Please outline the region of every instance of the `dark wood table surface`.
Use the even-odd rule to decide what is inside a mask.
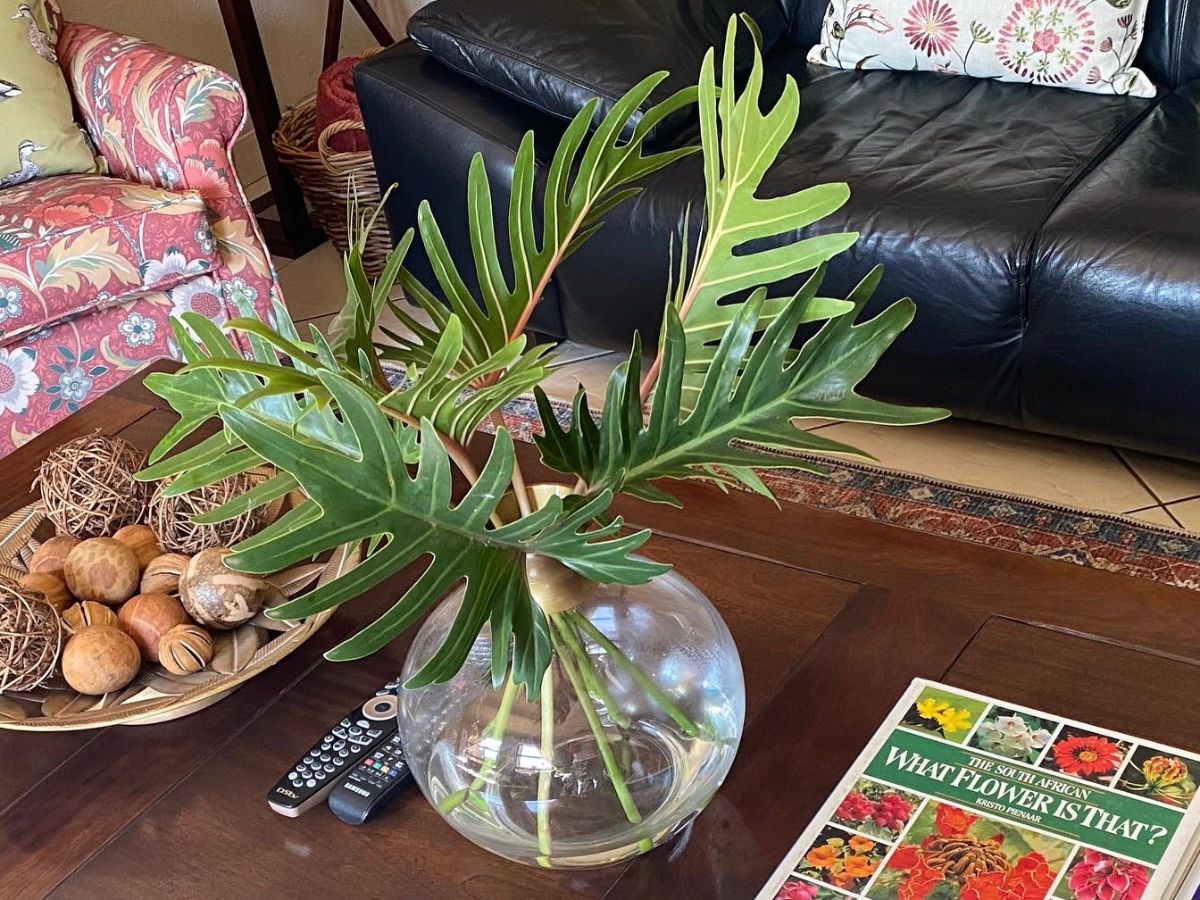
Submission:
[[[169,724],[56,734],[0,733],[0,897],[329,898],[337,897],[471,898],[742,898],[754,895],[911,679],[920,675],[1200,752],[1200,597],[1189,591],[1057,561],[1002,551],[793,504],[777,510],[760,498],[682,485],[683,512],[634,502],[621,504],[628,521],[657,528],[649,554],[672,562],[714,600],[739,644],[746,676],[749,714],[745,738],[728,781],[682,839],[626,865],[576,873],[538,871],[491,856],[451,831],[413,788],[364,827],[345,827],[322,806],[295,820],[271,813],[264,796],[279,775],[343,710],[399,671],[409,635],[361,663],[329,664],[320,654],[392,602],[411,572],[343,607],[311,642],[219,704]],[[57,443],[98,428],[149,448],[174,419],[159,400],[131,381],[0,462],[0,516],[30,501],[29,487],[40,458]]]

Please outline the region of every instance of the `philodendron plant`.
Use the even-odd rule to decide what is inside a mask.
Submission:
[[[667,73],[654,74],[631,89],[591,132],[595,100],[570,122],[546,171],[540,228],[535,223],[533,134],[522,140],[514,161],[506,236],[494,231],[491,187],[480,155],[470,163],[467,203],[477,293],[457,269],[428,202],[417,210],[418,228],[403,235],[374,284],[363,274],[362,247],[374,217],[351,210],[357,241],[345,258],[348,299],[328,334],[300,334],[281,305],[272,324],[240,317],[225,326],[244,335],[254,353],[245,359],[221,328],[188,312],[173,327],[187,366],[145,381],[182,416],[154,451],[143,479],[177,476],[168,490],[179,494],[268,462],[277,473],[200,520],[215,523],[299,489],[306,499],[259,533],[237,544],[228,563],[248,572],[272,573],[345,543],[364,543],[365,559],[355,569],[270,613],[291,620],[342,604],[419,559],[424,571],[386,614],[327,654],[344,661],[372,653],[420,618],[445,592],[466,580],[465,596],[448,637],[408,687],[448,680],[459,670],[482,627],[491,624],[493,682],[535,697],[553,652],[581,634],[577,616],[545,613],[531,596],[524,561],[530,553],[548,557],[596,583],[642,584],[668,568],[635,554],[650,532],[627,533],[610,508],[617,493],[671,504],[670,480],[699,478],[772,496],[755,468],[808,466],[789,452],[857,453],[856,449],[796,426],[808,417],[900,425],[937,420],[941,410],[895,406],[866,398],[854,390],[915,313],[911,300],[899,300],[868,321],[855,321],[881,277],[876,269],[844,300],[819,296],[825,261],[854,244],[854,233],[797,234],[846,203],[848,187],[831,183],[765,199],[755,194],[797,121],[800,94],[792,79],[765,113],[759,104],[764,71],[758,49],[742,88],[733,75],[736,18],[729,25],[719,87],[713,50],[705,57],[698,84],[646,110],[626,139],[621,133]],[[640,340],[609,378],[602,407],[593,409],[581,387],[564,428],[542,389],[554,349],[528,343],[523,331],[556,268],[600,227],[605,213],[637,193],[637,180],[699,150],[706,187],[701,236],[694,250],[681,246],[654,361],[645,369]],[[535,439],[545,465],[577,479],[572,493],[533,508],[500,409],[532,389],[545,433]],[[693,102],[698,106],[701,146],[647,151],[646,135],[666,116]],[[432,264],[437,284],[423,284],[404,267],[405,254],[418,236]],[[497,425],[494,441],[478,469],[465,448],[488,419]],[[179,442],[214,417],[221,431],[183,451]],[[524,514],[505,522],[497,507],[511,488]],[[380,329],[379,318],[389,308],[408,329],[405,335]],[[798,292],[772,291],[772,285],[811,273]],[[471,484],[459,500],[452,498],[453,466]],[[391,299],[396,283],[425,316]],[[820,323],[797,349],[799,328]]]

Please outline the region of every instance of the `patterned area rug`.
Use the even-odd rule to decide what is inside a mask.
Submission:
[[[1200,591],[1200,537],[1143,523],[1126,517],[1063,507],[1010,495],[948,483],[858,463],[798,453],[795,457],[825,467],[824,476],[799,469],[774,469],[759,473],[780,499],[1002,549],[1060,560]],[[505,419],[515,439],[529,441],[541,428],[533,400],[522,398],[504,408]],[[556,412],[564,423],[570,418],[569,404],[555,402]]]

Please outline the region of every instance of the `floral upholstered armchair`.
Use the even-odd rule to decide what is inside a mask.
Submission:
[[[276,274],[229,157],[232,145],[242,126],[246,105],[239,85],[220,71],[179,58],[143,41],[84,25],[65,24],[57,41],[58,55],[83,123],[107,166],[108,175],[59,175],[0,190],[0,457],[123,380],[153,358],[179,355],[168,324],[171,314],[193,309],[220,323],[247,303],[261,319],[270,320],[273,301],[281,301]]]

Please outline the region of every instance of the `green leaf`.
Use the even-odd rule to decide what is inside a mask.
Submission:
[[[714,49],[706,53],[699,80],[699,109],[706,189],[705,229],[686,287],[674,293],[673,300],[684,326],[688,364],[681,401],[685,409],[693,408],[717,343],[733,323],[740,303],[749,291],[810,272],[857,241],[856,233],[834,232],[801,237],[800,232],[842,207],[850,194],[846,184],[825,184],[766,198],[757,197],[766,174],[793,133],[799,113],[799,91],[793,77],[787,76],[780,98],[766,112],[762,112],[763,61],[756,44],[752,67],[743,87],[738,91],[733,66],[738,18],[730,18],[723,59],[722,88],[718,92]],[[849,312],[849,304],[833,299],[815,299],[804,306],[805,321],[823,320]],[[759,323],[765,327],[788,307],[792,294],[764,298]]]
[[[524,579],[523,558],[529,552],[556,559],[583,576],[599,582],[644,583],[666,567],[630,555],[650,536],[646,531],[617,536],[623,524],[619,518],[599,529],[589,524],[609,507],[611,492],[600,492],[586,504],[569,513],[556,497],[531,515],[496,529],[488,524],[512,475],[515,453],[508,432],[500,432],[477,481],[457,504],[452,503],[450,460],[430,421],[422,420],[419,439],[420,458],[414,473],[407,470],[396,430],[360,385],[334,372],[321,372],[318,376],[338,407],[343,447],[329,445],[295,432],[290,422],[275,420],[251,409],[225,404],[220,416],[239,441],[293,477],[310,500],[236,546],[228,563],[247,572],[275,572],[338,545],[387,535],[379,547],[351,572],[271,611],[282,619],[306,616],[349,600],[421,557],[429,557],[428,567],[392,608],[364,630],[328,653],[331,659],[355,659],[375,651],[422,615],[445,591],[466,579],[465,614],[450,632],[446,646],[413,683],[447,679],[458,668],[482,624],[500,602],[513,602],[512,626],[522,652],[514,653],[514,677],[535,691],[548,661],[548,642],[540,644],[544,623]]]
[[[595,426],[583,392],[577,396],[573,420],[566,429],[559,426],[544,392],[536,392],[545,435],[535,438],[547,466],[582,477],[593,490],[626,491],[648,500],[669,501],[670,497],[650,482],[658,478],[709,478],[726,485],[740,483],[768,496],[770,492],[750,469],[776,467],[819,468],[788,455],[796,451],[824,453],[861,453],[856,449],[794,426],[793,419],[815,417],[890,424],[916,424],[944,417],[943,410],[895,406],[863,397],[854,389],[913,316],[912,301],[900,300],[872,319],[856,324],[854,315],[841,316],[825,323],[796,353],[790,349],[799,326],[807,317],[824,271],[823,266],[779,312],[768,317],[764,289],[739,306],[703,375],[698,399],[689,411],[682,406],[687,348],[685,329],[673,307],[668,307],[664,330],[662,368],[653,393],[649,420],[644,422],[638,386],[642,356],[637,341],[628,360],[616,368],[608,381],[602,422]],[[882,272],[876,268],[849,298],[856,313],[868,302]]]
[[[533,133],[525,134],[514,159],[507,215],[507,247],[502,246],[495,229],[492,189],[482,155],[476,153],[468,171],[467,202],[469,237],[478,296],[473,295],[458,269],[429,203],[424,201],[417,210],[418,232],[437,281],[436,293],[402,267],[398,278],[407,296],[430,316],[432,327],[423,326],[396,304],[393,311],[416,336],[390,335],[399,346],[401,357],[427,366],[432,360],[451,314],[458,317],[463,327],[463,354],[452,370],[456,375],[485,365],[522,333],[555,268],[599,226],[602,214],[633,195],[632,182],[696,150],[693,146],[652,153],[643,153],[646,134],[666,116],[695,100],[695,89],[680,91],[642,114],[628,139],[621,139],[622,132],[667,73],[659,71],[640,82],[615,103],[592,134],[588,134],[598,100],[588,101],[568,125],[546,171],[540,234],[535,224],[534,186],[538,178]],[[510,262],[511,278],[505,274],[504,259]]]

